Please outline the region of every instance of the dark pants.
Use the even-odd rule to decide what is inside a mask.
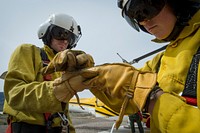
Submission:
[[[47,132],[46,126],[36,125],[26,123],[22,122],[15,122],[11,124],[12,128],[12,132],[15,133],[61,133],[62,131],[62,127],[55,127],[50,129],[49,128]]]

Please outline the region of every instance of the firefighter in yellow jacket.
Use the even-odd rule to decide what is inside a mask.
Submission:
[[[96,72],[98,75],[84,83],[91,87],[90,91],[103,102],[114,110],[120,113],[119,115],[119,119],[116,123],[116,128],[118,128],[120,124],[124,114],[133,114],[140,110],[151,114],[150,123],[150,128],[152,133],[175,133],[179,132],[186,133],[195,133],[199,132],[200,118],[200,55],[200,1],[190,0],[118,0],[118,5],[122,10],[122,16],[129,24],[131,26],[138,31],[141,30],[156,37],[153,41],[160,43],[164,42],[169,43],[164,52],[158,54],[150,61],[146,62],[145,66],[139,69],[136,69],[131,65],[124,63],[109,63],[93,67],[88,69],[92,73]]]
[[[147,62],[144,67],[137,69],[126,63],[108,63],[85,69],[78,71],[79,75],[77,78],[81,77],[82,82],[80,86],[91,89],[89,90],[104,103],[115,111],[119,112],[119,118],[115,126],[117,129],[122,121],[123,115],[128,114],[134,114],[139,111],[147,112],[151,114],[150,123],[150,129],[152,133],[199,133],[200,117],[200,61],[200,11],[200,4],[199,0],[118,0],[118,5],[122,10],[122,16],[132,27],[138,31],[141,30],[155,36],[154,41],[160,43],[164,42],[168,44],[165,51],[156,55],[153,59]],[[64,78],[69,80],[72,78],[68,77]]]
[[[152,0],[148,1],[142,0],[119,0],[118,4],[122,11],[122,15],[133,28],[139,31],[140,30],[153,35],[157,38],[152,41],[160,43],[165,42],[169,42],[169,43],[165,51],[154,57],[153,60],[147,62],[144,67],[139,70],[144,71],[152,71],[157,73],[157,83],[160,89],[154,93],[148,104],[148,111],[151,115],[151,122],[150,124],[151,132],[155,133],[166,132],[172,133],[181,132],[187,133],[191,132],[194,133],[199,132],[198,127],[200,123],[200,81],[200,37],[200,0],[163,0],[157,1]],[[179,97],[180,94],[183,97]]]
[[[67,101],[74,96],[77,91],[82,91],[84,88],[74,87],[76,91],[68,89],[64,89],[66,90],[65,97],[61,98],[65,101],[60,101],[59,97],[63,90],[59,88],[54,88],[53,84],[58,81],[58,79],[62,74],[58,71],[49,72],[48,74],[44,74],[44,69],[50,60],[55,60],[54,56],[61,63],[65,64],[64,69],[70,71],[90,66],[91,64],[93,67],[93,62],[92,58],[87,58],[88,57],[92,57],[82,51],[76,50],[70,50],[76,46],[76,45],[81,36],[81,31],[80,27],[74,19],[70,16],[66,14],[52,14],[45,22],[40,25],[38,32],[38,36],[45,44],[43,48],[40,48],[34,45],[30,44],[23,44],[17,47],[11,56],[8,68],[8,71],[5,77],[4,91],[5,97],[5,102],[3,112],[8,114],[9,125],[6,132],[13,133],[46,133],[44,132],[53,133],[61,133],[63,129],[63,126],[65,126],[66,132],[74,133],[75,131],[70,120],[68,109],[68,105]],[[88,60],[83,61],[81,57],[85,57],[91,61],[90,63]]]

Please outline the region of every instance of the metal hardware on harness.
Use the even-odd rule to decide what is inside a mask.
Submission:
[[[62,123],[60,124],[64,127],[65,125],[67,127],[69,124],[69,122],[64,113],[62,114],[58,112],[59,117],[62,119]]]

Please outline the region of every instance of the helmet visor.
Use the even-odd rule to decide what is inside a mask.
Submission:
[[[122,12],[122,14],[125,19],[132,27],[138,31],[139,31],[139,27],[138,22],[141,22],[145,20],[148,20],[154,17],[159,14],[159,13],[162,9],[166,3],[166,0],[130,0],[125,4],[124,8]]]
[[[50,28],[50,32],[52,36],[52,37],[58,40],[67,40],[68,41],[70,45],[74,43],[75,42],[77,38],[76,35],[69,31],[63,28],[57,26],[53,26]]]

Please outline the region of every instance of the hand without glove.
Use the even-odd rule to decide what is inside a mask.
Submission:
[[[136,69],[132,66],[128,64],[122,63],[114,63],[110,64],[105,64],[97,66],[91,68],[87,68],[92,72],[97,72],[99,76],[97,76],[92,79],[85,82],[85,84],[90,84],[90,91],[99,99],[105,104],[112,109],[117,112],[120,112],[119,116],[119,120],[116,123],[115,127],[118,128],[120,125],[122,121],[124,113],[125,114],[133,114],[143,109],[146,102],[148,96],[153,87],[155,86],[156,82],[156,73],[148,72],[142,72]]]
[[[89,86],[86,84],[83,83],[92,78],[98,75],[97,74],[96,72],[89,72],[86,70],[78,70],[80,71],[70,72],[64,72],[61,77],[54,80],[53,83],[54,93],[57,99],[62,102],[67,102],[75,95],[77,96],[77,99],[79,103],[79,99],[77,95],[76,94],[78,92],[83,91],[83,90],[88,88]]]
[[[94,66],[94,61],[91,55],[85,53],[85,52],[78,50],[72,50],[69,49],[62,51],[56,54],[56,55],[48,65],[48,66],[43,68],[42,71],[43,75],[48,74],[58,71],[72,71],[81,69]]]

